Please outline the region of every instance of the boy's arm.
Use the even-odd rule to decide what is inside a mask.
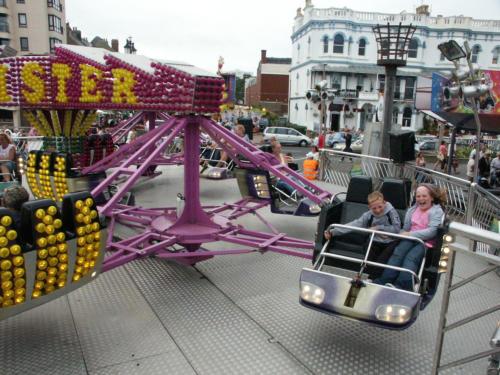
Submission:
[[[367,228],[368,222],[369,216],[370,218],[371,213],[369,210],[359,217],[359,218],[347,223],[343,224],[344,225],[345,225],[362,228]],[[334,228],[330,226],[328,229],[333,235],[337,235],[346,233],[350,232],[350,230],[345,228]]]
[[[391,233],[399,233],[401,230],[401,223],[399,215],[395,209],[391,209],[388,213],[390,217],[391,221],[392,224],[384,225],[379,225],[377,226],[377,230],[378,230]]]

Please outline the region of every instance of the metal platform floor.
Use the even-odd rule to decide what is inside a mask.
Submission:
[[[64,297],[0,323],[0,374],[40,375],[109,374],[430,374],[440,303],[440,293],[412,327],[405,331],[391,331],[315,312],[300,306],[298,302],[298,281],[301,268],[310,265],[308,261],[272,253],[220,256],[199,264],[195,268],[152,258],[141,260],[103,274],[94,282]],[[488,341],[500,314],[495,314],[446,335],[443,357],[445,362],[488,348]],[[500,279],[494,273],[457,292],[452,300],[450,320],[454,321],[497,303],[500,297]],[[136,188],[138,205],[174,205],[174,196],[182,190],[181,168],[169,167],[162,176]],[[316,219],[269,214],[269,209],[262,209],[265,218],[273,218],[276,227],[297,237],[311,240],[316,228]],[[204,181],[201,186],[202,199],[206,204],[237,200],[236,181]],[[487,364],[484,360],[459,369],[449,370],[446,374],[484,374]],[[477,271],[481,265],[459,257],[456,275],[463,277]],[[261,227],[253,216],[240,220],[256,228]]]

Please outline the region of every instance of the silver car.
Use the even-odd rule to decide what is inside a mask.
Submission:
[[[267,127],[264,131],[263,135],[264,137],[264,141],[268,142],[271,138],[275,138],[282,144],[289,144],[303,146],[309,146],[312,142],[310,138],[304,135],[295,129],[283,127]]]

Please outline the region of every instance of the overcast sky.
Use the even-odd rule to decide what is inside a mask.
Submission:
[[[98,35],[109,40],[114,38],[119,39],[121,52],[127,37],[132,36],[139,54],[154,58],[184,61],[213,72],[217,69],[218,56],[223,56],[225,61],[224,70],[240,69],[255,74],[260,57],[260,49],[266,49],[269,57],[291,57],[291,42],[290,37],[297,7],[304,7],[305,0],[219,0],[215,1],[197,0],[66,0],[66,17],[71,26],[77,26],[89,40]],[[500,19],[500,0],[461,1],[457,0],[435,0],[425,2],[432,5],[431,12],[433,16],[440,14],[445,16],[464,15],[482,19]],[[422,0],[312,0],[315,8],[342,7],[346,6],[354,10],[365,11],[398,13],[404,10],[411,13]]]

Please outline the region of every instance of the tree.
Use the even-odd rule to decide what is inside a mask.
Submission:
[[[251,76],[247,74],[244,74],[242,78],[236,77],[236,88],[235,95],[236,103],[242,103],[244,102],[245,90],[245,80]]]

